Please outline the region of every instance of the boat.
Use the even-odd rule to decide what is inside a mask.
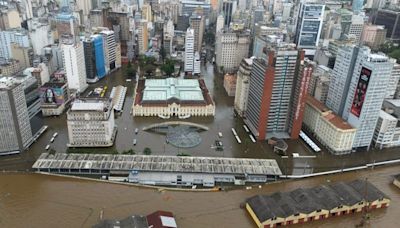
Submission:
[[[137,143],[137,139],[133,139],[133,145],[136,145]]]
[[[138,134],[138,130],[139,132],[138,128],[135,128],[135,134]]]
[[[50,145],[47,145],[45,148],[47,151],[50,147]]]
[[[218,135],[221,139],[223,136],[222,132],[219,132]]]
[[[182,119],[186,119],[190,118],[191,115],[187,114],[187,115],[180,116],[177,118]]]
[[[54,138],[58,136],[58,133],[56,131],[53,135],[53,139]]]
[[[126,82],[131,82],[131,79],[126,79]]]
[[[50,140],[51,143],[53,143],[55,138],[53,136]]]
[[[171,116],[166,116],[159,114],[158,117],[164,119],[169,119],[170,117]]]

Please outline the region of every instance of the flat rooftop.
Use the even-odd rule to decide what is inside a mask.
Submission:
[[[270,159],[225,158],[217,157],[191,157],[169,156],[143,155],[118,155],[96,154],[72,154],[58,153],[54,155],[43,153],[34,164],[32,168],[40,171],[56,169],[71,170],[76,169],[82,171],[82,170],[113,171],[125,171],[129,172],[133,170],[139,171],[158,172],[171,172],[194,173],[227,174],[254,175],[269,175],[278,176],[282,174],[276,160]]]
[[[181,100],[200,100],[198,101],[204,100],[201,89],[199,83],[197,79],[182,79],[169,78],[165,79],[147,79],[145,82],[145,87],[143,93],[143,101],[151,101],[155,100],[159,101],[174,98]]]
[[[80,99],[74,101],[71,107],[71,111],[99,111],[103,112],[106,107],[107,109],[110,105],[110,102],[106,99]]]

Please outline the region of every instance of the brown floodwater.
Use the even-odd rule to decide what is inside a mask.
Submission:
[[[390,197],[392,201],[390,207],[386,209],[379,209],[372,212],[369,227],[383,227],[387,228],[396,227],[400,210],[400,190],[391,184],[393,175],[400,172],[400,166],[391,166],[377,169],[334,175],[263,185],[261,189],[255,187],[251,190],[240,189],[223,192],[177,192],[165,191],[115,184],[36,174],[0,174],[0,227],[90,227],[98,221],[101,213],[104,218],[115,218],[119,219],[134,214],[146,215],[156,210],[168,210],[174,213],[179,227],[256,227],[245,210],[240,208],[240,204],[247,198],[257,194],[267,194],[277,191],[289,191],[299,187],[309,187],[329,182],[350,180],[365,177]],[[360,214],[320,221],[316,221],[298,227],[354,227],[360,220]]]

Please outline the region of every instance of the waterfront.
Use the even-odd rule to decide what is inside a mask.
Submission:
[[[297,180],[262,185],[261,189],[255,187],[250,190],[241,189],[224,192],[176,192],[164,191],[91,181],[37,174],[0,174],[0,227],[89,227],[97,222],[101,213],[107,218],[123,218],[132,214],[148,214],[156,210],[168,210],[174,213],[179,227],[256,227],[245,210],[240,208],[240,204],[247,198],[257,194],[267,194],[277,191],[289,191],[299,187],[310,187],[320,184],[368,177],[368,180],[391,198],[391,204],[389,208],[372,211],[369,227],[396,227],[397,217],[400,210],[400,190],[391,184],[392,175],[400,172],[400,166],[391,166],[373,170],[369,170]],[[315,221],[298,227],[353,227],[361,220],[361,213],[322,221]]]
[[[359,152],[343,156],[333,156],[324,149],[318,154],[314,153],[300,140],[288,140],[289,147],[288,152],[303,155],[316,155],[316,158],[294,158],[283,159],[274,153],[269,145],[265,142],[252,143],[248,135],[243,128],[243,122],[241,118],[233,116],[233,97],[228,97],[223,87],[223,78],[215,74],[213,64],[202,65],[203,78],[216,104],[216,117],[198,118],[190,118],[186,121],[202,124],[208,127],[209,131],[200,133],[202,140],[199,146],[192,148],[179,149],[165,142],[165,135],[140,130],[151,124],[167,121],[159,118],[149,117],[131,117],[130,112],[133,100],[134,81],[127,82],[123,69],[116,71],[99,82],[91,85],[86,94],[92,89],[101,86],[108,86],[107,96],[113,86],[122,85],[128,88],[122,115],[116,114],[116,123],[119,127],[114,147],[103,149],[89,149],[93,151],[104,150],[116,150],[120,151],[134,149],[137,154],[142,154],[144,147],[150,147],[154,155],[176,155],[180,153],[190,154],[194,156],[261,158],[276,159],[284,173],[293,174],[304,174],[355,166],[382,160],[388,160],[400,157],[400,150],[395,148],[386,150],[372,150],[368,152]],[[50,117],[44,118],[44,123],[50,127],[29,150],[20,155],[0,157],[0,170],[29,170],[38,156],[44,152],[47,144],[57,152],[66,152],[68,139],[66,121],[66,113],[59,117]],[[222,132],[223,136],[221,140],[225,148],[224,151],[217,151],[211,147],[218,138],[218,132]],[[237,143],[231,131],[233,126],[242,140],[242,144]],[[58,132],[58,136],[53,143],[49,142],[54,132]],[[133,138],[137,138],[137,146],[132,145]],[[139,128],[139,134],[135,134],[135,128]],[[180,119],[169,119],[171,121]]]

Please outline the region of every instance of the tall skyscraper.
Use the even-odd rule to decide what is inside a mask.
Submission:
[[[96,82],[100,79],[104,77],[106,74],[105,61],[103,42],[103,38],[102,36],[97,34],[98,35],[93,35],[83,41],[86,68],[87,82],[92,83]]]
[[[23,84],[17,82],[12,78],[6,78],[4,77],[0,79],[0,155],[18,153],[22,151],[28,147],[32,140],[32,134],[27,105],[25,97]]]
[[[360,12],[362,10],[364,2],[364,0],[353,0],[352,3],[352,11],[356,13]]]
[[[362,48],[359,53],[356,62],[347,97],[343,114],[343,118],[349,122],[353,126],[357,128],[357,130],[352,148],[368,148],[370,147],[376,125],[379,117],[382,104],[386,94],[387,86],[388,85],[393,67],[393,62],[386,56],[382,54],[372,54],[369,48]]]
[[[376,14],[376,15],[373,20],[374,24],[377,25],[384,25],[387,30],[386,38],[390,39],[393,41],[400,41],[400,12],[398,11],[384,9],[380,9]]]
[[[300,3],[300,7],[297,22],[295,41],[298,48],[302,48],[306,51],[305,55],[314,55],[316,47],[318,46],[318,44],[322,28],[324,9],[325,9],[325,5],[309,3]]]
[[[246,111],[247,107],[249,89],[250,77],[251,72],[252,68],[253,58],[246,58],[242,60],[237,73],[236,89],[235,94],[234,107],[236,111],[239,115],[243,117]]]
[[[83,46],[81,42],[75,43],[71,41],[70,42],[62,44],[63,62],[64,68],[67,78],[69,89],[75,90],[79,93],[84,92],[88,86],[86,80],[86,73],[84,53]]]
[[[103,41],[105,61],[106,71],[107,73],[115,69],[116,67],[116,46],[117,46],[114,34],[114,31],[110,30],[104,30],[99,33],[103,36]]]
[[[229,27],[230,24],[232,20],[233,16],[233,15],[236,11],[237,5],[237,1],[235,0],[224,0],[222,3],[222,10],[224,17],[225,15],[224,23],[225,27]]]
[[[216,25],[216,31],[215,35],[216,34],[224,28],[224,17],[221,13],[217,18]]]
[[[185,41],[185,52],[184,71],[190,73],[194,72],[193,71],[194,65],[194,30],[190,28],[188,28],[186,32]]]
[[[190,25],[191,27],[194,31],[194,48],[195,52],[201,52],[202,42],[203,42],[204,26],[204,17],[202,16],[195,15],[190,18]]]
[[[145,20],[141,20],[138,24],[138,34],[137,32],[138,39],[138,44],[139,54],[143,54],[147,52],[148,48],[148,38],[147,21]]]
[[[339,48],[333,70],[331,72],[329,88],[326,103],[327,107],[337,114],[342,116],[347,95],[349,91],[350,82],[353,75],[355,64],[359,51],[359,47],[352,45],[347,45]]]
[[[308,85],[312,72],[312,68],[308,63],[304,62],[304,52],[296,49],[294,44],[280,44],[279,46],[275,45],[266,48],[266,59],[254,58],[251,74],[247,108],[245,121],[254,135],[256,136],[258,140],[262,140],[273,137],[282,138],[298,138],[301,128],[305,100]]]

